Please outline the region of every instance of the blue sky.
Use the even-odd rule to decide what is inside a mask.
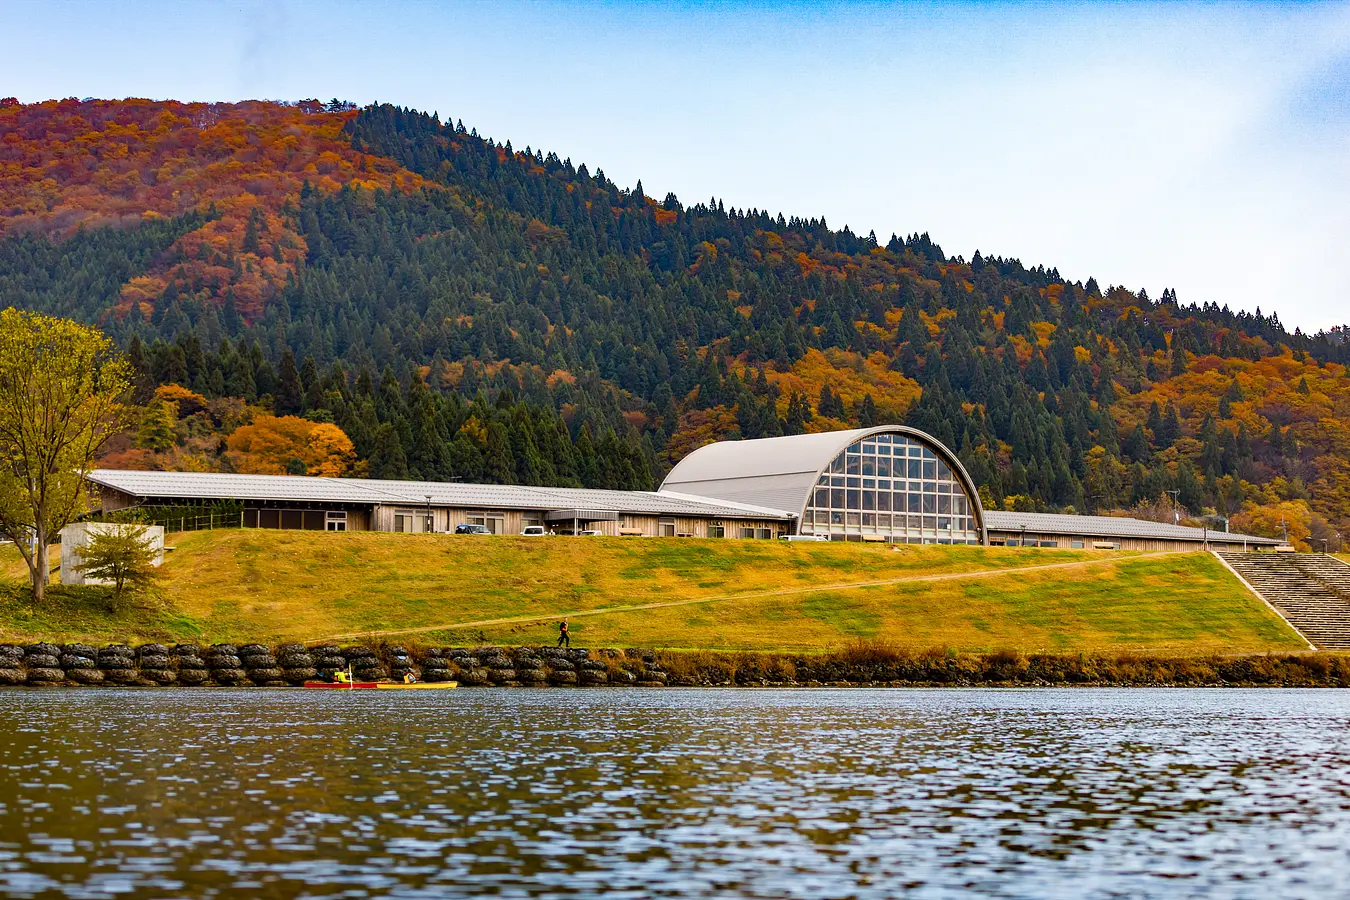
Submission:
[[[864,234],[927,231],[951,254],[983,252],[1056,267],[1068,278],[1178,292],[1181,300],[1278,311],[1284,323],[1312,330],[1350,322],[1346,269],[1350,239],[1350,3],[1257,5],[1113,4],[700,4],[231,2],[154,4],[0,0],[6,51],[0,58],[0,93],[27,101],[66,96],[139,96],[196,100],[310,97],[392,102],[453,116],[487,136],[557,152],[661,198],[669,190],[687,202],[717,196],[730,205],[825,218]]]

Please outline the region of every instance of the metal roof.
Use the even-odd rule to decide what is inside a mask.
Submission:
[[[426,505],[477,508],[539,510],[568,509],[598,509],[637,514],[784,519],[793,517],[781,510],[672,492],[626,491],[547,487],[287,476],[97,469],[89,476],[94,483],[140,498],[191,499],[230,499],[268,501],[325,502],[418,506]]]
[[[1205,529],[1154,522],[1125,517],[1013,512],[985,510],[985,523],[990,532],[1042,534],[1065,534],[1109,538],[1130,538],[1189,541],[1201,542],[1206,539]],[[1243,542],[1264,545],[1278,545],[1280,541],[1268,538],[1209,530],[1207,534],[1211,542]]]
[[[695,450],[678,463],[662,482],[661,491],[677,490],[697,496],[742,503],[751,498],[791,512],[794,516],[802,513],[819,474],[850,444],[876,434],[895,434],[930,447],[964,485],[978,516],[980,512],[978,492],[958,458],[937,439],[921,431],[904,426],[890,425],[869,428],[714,443]]]

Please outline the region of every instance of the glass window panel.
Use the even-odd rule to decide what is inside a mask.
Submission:
[[[837,510],[831,512],[830,524],[842,526],[844,522],[844,512]]]
[[[835,473],[843,473],[845,466],[845,455],[842,453],[832,461],[830,468],[830,472]]]
[[[830,506],[841,510],[845,505],[845,490],[841,488],[831,488],[831,499]]]
[[[951,473],[949,469],[945,463],[939,460],[937,463],[938,478],[946,479],[950,477]]]
[[[936,493],[936,482],[923,482],[923,489],[925,493],[933,494]]]
[[[870,529],[875,528],[875,515],[872,513],[864,512],[861,517],[863,526]]]
[[[863,510],[875,510],[876,506],[876,492],[872,490],[864,490],[862,493],[862,503],[861,505]]]
[[[922,478],[930,480],[936,478],[936,465],[934,460],[924,460],[922,464]]]
[[[875,476],[877,473],[877,461],[871,457],[863,457],[861,465],[861,474],[864,476]]]
[[[892,442],[892,435],[888,433],[883,433],[875,436],[875,440],[880,444],[888,444]],[[900,440],[898,437],[896,440]]]
[[[938,493],[943,494],[949,494],[952,489],[952,485],[947,482],[938,482],[937,489]]]
[[[855,476],[847,476],[847,487],[856,488],[860,486],[860,479]]]
[[[921,511],[922,498],[920,494],[911,493],[907,495],[908,512],[913,513],[917,513]]]
[[[963,516],[966,512],[966,499],[963,495],[952,497],[952,512]]]
[[[835,487],[844,487],[846,479],[844,475],[835,475],[831,477],[831,485]]]
[[[888,458],[879,458],[876,462],[876,474],[881,477],[891,477],[891,460]]]
[[[891,483],[889,479],[879,479],[877,483],[877,488],[884,490],[891,490]]]
[[[861,443],[861,452],[864,454],[876,455],[877,447],[875,443],[871,441]]]
[[[948,496],[940,496],[937,498],[938,504],[937,509],[938,513],[945,514],[949,514],[951,511],[951,498]]]
[[[876,519],[877,528],[881,531],[891,531],[891,516],[887,514],[877,514]]]
[[[818,485],[829,485],[829,475],[821,475],[818,481]]]
[[[860,491],[856,489],[848,489],[846,492],[847,496],[845,506],[848,509],[858,509],[860,505]]]
[[[886,445],[881,445],[877,447],[877,452],[879,456],[889,457],[891,453],[891,448]]]
[[[877,479],[864,477],[862,480],[862,488],[873,488],[877,487],[876,480]]]
[[[860,512],[846,511],[846,525],[856,527],[860,525]]]
[[[923,529],[929,531],[934,531],[936,528],[936,516],[926,516],[922,518],[923,524]]]
[[[890,511],[891,507],[891,494],[886,491],[880,491],[876,493],[876,508],[880,511]]]
[[[916,444],[911,444],[909,448],[908,455],[913,458],[918,458],[922,456],[922,448]]]
[[[935,513],[936,509],[936,497],[934,496],[926,494],[922,496],[922,512],[926,514],[931,513]]]
[[[950,531],[952,526],[952,521],[949,517],[943,516],[939,516],[937,522],[938,531]]]
[[[821,507],[829,507],[829,490],[826,488],[819,488],[815,490],[814,501],[815,505]]]
[[[921,451],[922,453],[922,457],[926,460],[936,460],[936,456],[933,450],[927,447],[923,447]]]
[[[858,475],[861,463],[861,457],[853,453],[847,455],[845,467],[845,473],[849,475]]]
[[[919,479],[921,476],[921,462],[918,460],[909,460],[907,466],[907,477],[911,479]]]

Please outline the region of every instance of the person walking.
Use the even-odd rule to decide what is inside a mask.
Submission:
[[[557,644],[558,647],[567,646],[570,650],[570,637],[568,621],[565,617],[560,623],[559,630],[559,636]]]

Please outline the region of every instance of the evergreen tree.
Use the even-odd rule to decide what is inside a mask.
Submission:
[[[278,415],[287,414],[298,414],[302,409],[304,389],[296,365],[294,356],[288,346],[283,353],[280,366],[279,381],[275,398],[275,407]]]

